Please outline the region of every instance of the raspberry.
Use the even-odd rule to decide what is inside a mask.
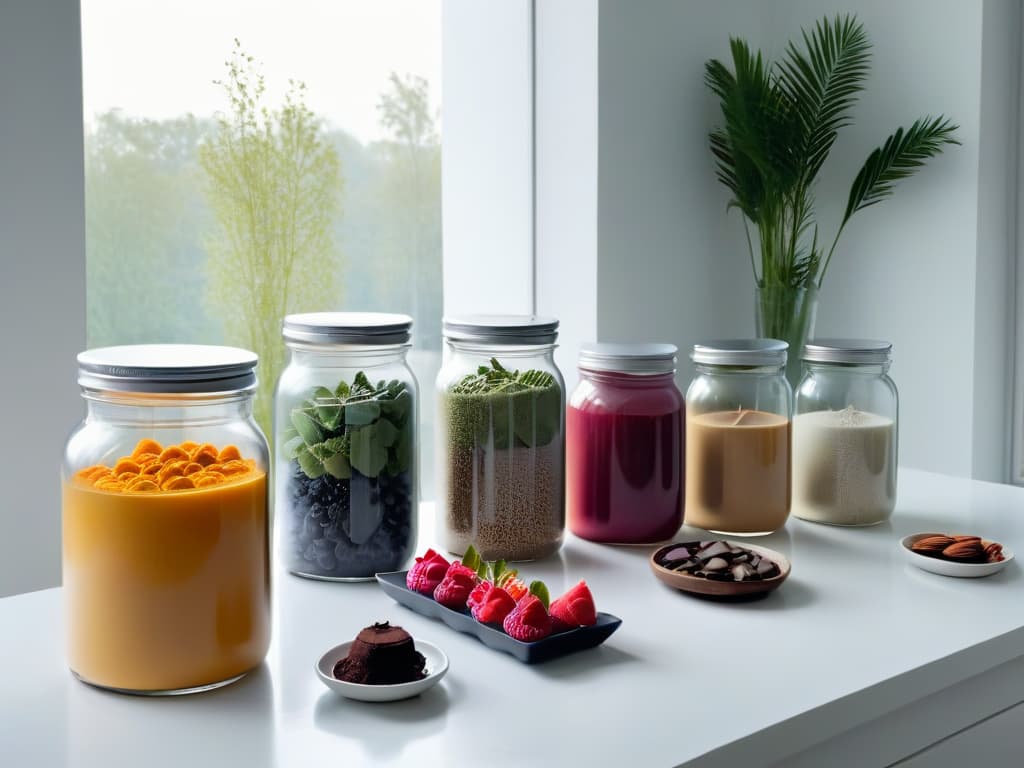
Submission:
[[[558,626],[573,628],[581,626],[590,626],[596,624],[596,609],[592,595],[585,581],[581,581],[550,604],[550,614]]]
[[[475,586],[477,581],[476,572],[472,569],[462,565],[460,561],[454,561],[449,567],[445,576],[435,589],[433,595],[437,602],[447,607],[457,610],[464,609],[471,592]]]
[[[502,587],[494,587],[485,591],[482,601],[472,606],[471,611],[474,618],[481,623],[490,624],[500,624],[516,607],[516,602]]]
[[[539,598],[531,594],[527,594],[504,619],[503,626],[505,632],[515,639],[524,642],[532,642],[540,640],[551,634],[552,630],[552,624],[551,619]]]
[[[467,601],[467,605],[473,612],[476,607],[484,602],[487,594],[494,586],[491,582],[485,581],[480,581],[472,590]]]
[[[450,564],[443,556],[429,548],[423,557],[416,557],[416,562],[407,574],[407,587],[412,590],[425,595],[431,595],[445,576]]]

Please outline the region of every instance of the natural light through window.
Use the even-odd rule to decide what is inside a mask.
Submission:
[[[269,436],[272,386],[286,359],[279,324],[288,311],[371,310],[408,313],[415,319],[411,364],[423,390],[430,390],[441,358],[440,0],[386,0],[170,1],[82,0],[84,129],[85,133],[88,346],[159,342],[225,343],[253,349],[260,355],[261,388],[256,415]],[[433,445],[432,397],[421,398],[422,446]],[[431,498],[430,455],[423,453],[424,497]]]

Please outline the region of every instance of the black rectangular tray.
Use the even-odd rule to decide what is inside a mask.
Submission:
[[[550,635],[542,640],[531,642],[518,641],[499,629],[476,621],[468,610],[458,611],[443,606],[432,598],[409,589],[406,585],[407,571],[378,573],[376,577],[382,589],[399,603],[418,613],[442,621],[454,630],[474,636],[488,647],[511,655],[528,664],[535,664],[600,645],[621,625],[621,619],[610,614],[598,612],[596,624]]]

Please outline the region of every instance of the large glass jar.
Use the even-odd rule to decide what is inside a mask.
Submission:
[[[182,345],[142,345],[96,349],[79,354],[79,382],[86,405],[86,418],[67,441],[62,468],[63,564],[69,664],[74,674],[90,684],[123,691],[152,694],[192,692],[228,684],[259,665],[267,652],[270,630],[268,523],[268,445],[253,418],[256,354],[235,348]]]
[[[889,519],[896,501],[898,398],[896,386],[888,375],[891,347],[888,342],[852,339],[822,339],[807,343],[804,353],[805,371],[795,396],[795,415],[793,421],[793,514],[803,519],[838,525],[873,525]]]
[[[692,357],[698,371],[686,394],[686,484],[685,523],[719,533],[735,535],[765,535],[783,526],[790,512],[791,492],[790,469],[791,390],[785,376],[788,343],[771,339],[712,341],[694,346]]]
[[[570,399],[566,415],[567,516],[570,530],[580,537],[599,542],[627,544],[654,543],[671,537],[679,528],[683,520],[684,400],[674,381],[677,348],[670,344],[592,344],[583,346],[579,358],[580,381]]]
[[[536,560],[556,552],[562,543],[565,519],[564,506],[564,381],[553,360],[558,320],[531,316],[471,316],[444,320],[444,332],[450,353],[438,376],[438,439],[436,461],[438,476],[438,515],[441,541],[448,550],[461,555],[471,543],[485,559]]]
[[[290,352],[290,361],[280,376],[275,400],[276,526],[279,530],[279,550],[288,569],[295,575],[328,580],[347,581],[372,579],[376,573],[403,569],[416,545],[418,508],[417,459],[417,382],[406,361],[413,319],[405,315],[374,313],[309,313],[286,316],[282,333]]]

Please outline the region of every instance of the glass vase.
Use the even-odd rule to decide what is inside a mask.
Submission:
[[[788,342],[789,346],[786,373],[787,378],[794,389],[799,383],[801,376],[803,347],[807,339],[813,338],[818,296],[817,286],[798,287],[776,284],[757,286],[755,293],[755,310],[756,332],[758,337],[779,339]]]

